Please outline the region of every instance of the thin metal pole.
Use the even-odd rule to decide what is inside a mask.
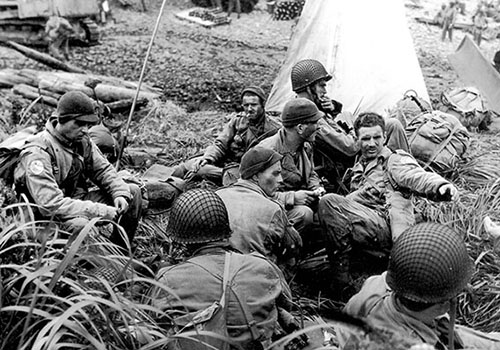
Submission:
[[[140,91],[146,68],[148,59],[159,27],[161,17],[163,13],[165,5],[168,0],[163,0],[157,19],[151,38],[146,54],[140,75],[139,81],[133,101],[131,109],[128,117],[126,127],[125,134],[121,141],[120,147],[117,160],[115,166],[116,170],[119,170],[121,158],[123,154],[123,151],[129,131],[129,129]]]

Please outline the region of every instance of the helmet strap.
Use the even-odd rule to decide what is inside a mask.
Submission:
[[[457,298],[455,297],[450,300],[450,307],[449,316],[450,316],[448,332],[448,349],[450,350],[454,350],[454,330],[456,318]]]

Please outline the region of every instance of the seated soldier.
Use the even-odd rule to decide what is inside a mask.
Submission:
[[[47,20],[45,28],[45,32],[47,36],[49,43],[49,54],[58,59],[64,59],[60,52],[60,49],[63,49],[64,58],[69,60],[69,40],[70,36],[74,33],[74,29],[68,20],[62,17],[56,16],[52,16]]]
[[[320,180],[314,169],[312,143],[318,128],[318,122],[323,116],[314,103],[304,98],[296,98],[286,103],[282,113],[282,121],[283,127],[274,135],[260,142],[258,146],[274,150],[283,156],[281,162],[283,182],[275,196],[284,206],[287,211],[288,218],[299,233],[303,233],[313,222],[314,209],[320,195],[324,194],[324,188],[320,185]]]
[[[243,155],[240,166],[240,179],[231,186],[220,189],[216,192],[223,200],[228,210],[230,226],[233,232],[230,239],[232,246],[244,253],[258,252],[267,257],[272,261],[282,263],[290,259],[287,263],[293,264],[293,260],[302,243],[300,236],[288,220],[284,207],[273,198],[278,188],[283,181],[281,173],[281,163],[282,155],[270,149],[255,146]]]
[[[342,112],[342,103],[332,99],[327,95],[327,82],[333,78],[319,61],[312,59],[305,59],[296,63],[292,69],[291,74],[292,88],[298,97],[306,98],[313,102],[324,115],[318,123],[319,129],[314,141],[314,160],[319,176],[327,179],[329,183],[328,188],[329,192],[339,193],[348,192],[341,180],[346,170],[354,164],[354,158],[359,149],[352,126],[352,112]],[[389,118],[386,122],[386,136],[385,144],[392,150],[401,149],[409,153],[409,145],[403,125],[397,119]]]
[[[360,247],[388,252],[393,241],[407,228],[415,224],[411,194],[422,195],[434,200],[450,200],[458,198],[458,191],[454,186],[438,174],[425,171],[412,156],[401,150],[394,152],[384,146],[385,138],[385,125],[383,116],[373,113],[362,113],[355,121],[354,126],[361,152],[359,159],[351,170],[350,193],[346,196],[331,194],[325,196],[320,200],[318,213],[320,222],[325,239],[333,278],[331,290],[341,294],[342,289],[350,284],[349,264],[351,252],[354,244]]]
[[[225,185],[230,184],[235,182],[237,178],[238,165],[242,156],[248,149],[252,145],[256,143],[260,140],[273,134],[281,127],[280,122],[265,113],[264,107],[266,98],[264,92],[261,88],[254,86],[250,86],[243,89],[241,95],[244,112],[239,113],[233,116],[218,136],[213,144],[207,148],[203,156],[194,158],[178,166],[174,171],[172,175],[180,178],[184,178],[190,174],[195,174],[200,177],[213,181],[219,184],[222,182]],[[232,172],[223,172],[223,167],[231,165]]]
[[[426,343],[437,349],[500,349],[500,333],[486,334],[464,326],[449,324],[455,320],[457,294],[462,292],[470,280],[475,265],[468,255],[465,244],[457,232],[446,226],[434,223],[422,223],[409,228],[396,240],[392,249],[388,270],[381,275],[369,277],[359,292],[349,300],[345,307],[344,311],[352,316],[364,318],[374,326],[392,331],[417,343]],[[342,344],[341,348],[349,348],[349,332],[340,330],[341,339],[347,340],[347,344]]]
[[[37,214],[44,218],[54,218],[65,223],[66,227],[72,231],[78,231],[94,218],[117,220],[127,233],[129,242],[132,242],[142,212],[142,198],[139,186],[132,184],[126,184],[118,175],[115,169],[104,157],[88,134],[88,129],[99,121],[93,100],[79,90],[65,93],[59,100],[55,116],[50,117],[43,131],[30,138],[26,143],[34,145],[24,149],[20,156],[19,164],[15,167],[14,176],[17,193],[25,193],[29,200],[38,205]],[[115,230],[110,239],[123,247],[127,245],[118,230]],[[96,191],[89,191],[88,180],[100,188]]]
[[[228,338],[243,349],[261,349],[270,343],[273,332],[278,324],[278,307],[290,307],[291,297],[290,290],[279,269],[262,255],[255,253],[244,255],[234,250],[228,240],[231,235],[227,210],[221,198],[212,191],[201,189],[194,189],[181,194],[175,202],[171,210],[167,230],[175,242],[185,244],[190,257],[184,262],[161,269],[156,278],[166,289],[155,287],[151,294],[152,305],[170,314],[175,324],[181,328],[198,312],[206,309],[220,299],[226,311],[225,324],[219,328],[227,327]],[[185,343],[183,349],[193,348]]]

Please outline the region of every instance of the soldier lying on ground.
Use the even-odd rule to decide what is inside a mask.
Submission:
[[[319,176],[327,179],[329,183],[328,190],[335,193],[348,192],[341,180],[347,168],[353,165],[355,156],[359,150],[352,127],[353,115],[349,112],[342,112],[343,104],[330,98],[326,89],[327,82],[333,78],[326,70],[319,61],[312,59],[304,59],[295,64],[291,72],[292,90],[300,97],[308,99],[316,104],[319,110],[323,112],[324,116],[319,122],[319,130],[314,141],[314,162]],[[393,150],[401,149],[409,153],[409,145],[404,128],[398,120],[392,118],[386,120],[386,145]]]
[[[222,182],[225,185],[233,183],[236,181],[238,174],[238,165],[242,156],[252,144],[257,142],[262,139],[275,133],[281,126],[279,122],[265,113],[264,107],[266,98],[264,92],[261,88],[254,86],[250,86],[243,89],[241,95],[244,111],[233,116],[226,125],[213,144],[207,148],[203,156],[194,158],[178,166],[171,175],[182,178],[194,174],[198,177],[204,178],[219,184]],[[225,166],[228,171],[223,171]]]
[[[456,314],[456,296],[464,290],[472,275],[474,264],[467,252],[466,246],[458,233],[446,226],[434,223],[421,223],[408,229],[396,240],[392,249],[388,271],[378,276],[372,276],[365,283],[360,292],[350,299],[344,310],[352,316],[365,318],[375,326],[393,331],[407,338],[414,339],[416,344],[422,342],[433,346],[437,349],[450,349],[451,343],[455,349],[479,349],[486,350],[500,349],[500,333],[487,334],[459,325],[449,324],[455,318],[447,314]],[[340,331],[343,339],[349,338],[344,332]],[[453,333],[448,332],[452,329]]]
[[[243,155],[240,166],[240,179],[232,186],[221,189],[216,192],[223,200],[228,210],[230,226],[233,232],[230,239],[231,244],[240,251],[244,253],[259,252],[277,264],[286,263],[292,264],[298,250],[302,244],[300,236],[288,220],[284,207],[277,201],[273,199],[278,188],[283,183],[281,163],[283,156],[273,150],[255,146]]]
[[[142,199],[139,187],[133,184],[126,184],[117,174],[113,166],[106,160],[88,135],[88,129],[99,121],[93,101],[82,92],[74,91],[63,95],[58,103],[56,114],[47,121],[45,130],[31,137],[27,143],[36,145],[26,148],[21,154],[19,163],[15,170],[15,181],[17,193],[25,193],[28,199],[39,206],[36,211],[39,217],[62,221],[69,230],[77,232],[87,224],[90,219],[99,218],[118,221],[125,229],[129,242],[133,240],[142,209]],[[126,243],[116,229],[110,239],[115,243],[124,247]],[[99,190],[89,190],[88,180],[99,187]]]
[[[314,103],[304,98],[296,98],[286,103],[282,113],[282,121],[283,127],[274,135],[260,142],[258,146],[271,149],[284,156],[281,161],[283,184],[276,194],[276,198],[282,203],[287,211],[287,216],[297,231],[302,234],[313,222],[313,216],[318,198],[324,191],[319,178],[314,169],[312,142],[318,129],[318,122],[323,116]]]
[[[323,234],[325,238],[332,274],[331,292],[343,298],[342,290],[350,284],[350,255],[354,244],[360,247],[383,252],[388,252],[393,241],[406,229],[415,224],[412,200],[412,194],[422,195],[434,200],[455,200],[458,196],[458,191],[454,186],[438,174],[425,171],[410,154],[399,150],[394,152],[385,146],[385,125],[383,116],[373,113],[362,113],[356,120],[354,126],[361,152],[359,159],[351,170],[352,176],[350,182],[351,193],[345,197],[337,194],[326,195],[320,200],[318,212]]]
[[[257,253],[243,255],[232,248],[228,240],[231,235],[227,210],[221,198],[213,192],[202,189],[194,189],[181,194],[171,209],[167,230],[175,242],[186,244],[190,258],[184,262],[160,270],[156,279],[170,290],[155,288],[151,293],[153,305],[163,311],[171,313],[175,324],[180,328],[186,325],[197,312],[211,307],[215,301],[221,300],[226,317],[215,331],[220,334],[226,329],[230,340],[243,349],[261,349],[270,343],[272,335],[278,324],[278,307],[289,308],[291,300],[290,290],[279,269],[263,256]],[[195,345],[181,339],[178,349],[192,349]],[[217,349],[225,348],[218,344]]]

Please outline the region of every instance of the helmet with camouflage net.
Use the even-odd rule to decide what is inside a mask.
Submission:
[[[169,220],[167,228],[167,232],[171,235],[173,240],[179,243],[184,243],[188,244],[195,243],[206,243],[221,240],[230,237],[231,233],[226,206],[220,197],[212,191],[204,189],[193,189],[181,194],[174,203],[170,212]]]
[[[328,73],[323,65],[319,61],[312,59],[306,59],[298,62],[293,66],[291,73],[292,91],[297,92],[318,81],[322,79],[329,80],[333,77]]]
[[[394,243],[391,253],[387,275],[387,282],[397,295],[416,302],[427,303],[440,303],[450,300],[464,289],[472,276],[473,268],[473,263],[467,252],[463,239],[452,228],[436,223],[420,223],[406,230]]]

